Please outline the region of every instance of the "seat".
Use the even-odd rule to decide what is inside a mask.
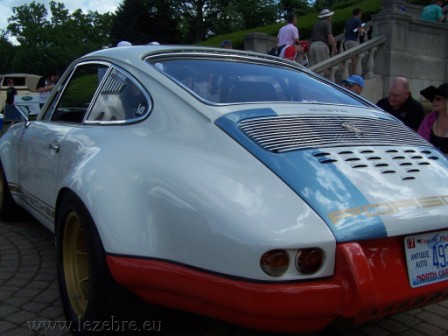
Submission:
[[[265,82],[242,81],[236,83],[233,87],[230,95],[229,96],[228,102],[232,103],[243,102],[252,102],[273,101],[277,101],[277,95],[273,86],[271,83]]]

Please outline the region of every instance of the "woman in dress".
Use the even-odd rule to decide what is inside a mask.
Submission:
[[[437,88],[433,86],[429,86],[420,92],[422,96],[432,102],[432,113],[426,116],[423,120],[418,130],[418,134],[427,140],[444,153],[448,155],[448,112],[447,107],[448,99],[448,83],[444,83]]]

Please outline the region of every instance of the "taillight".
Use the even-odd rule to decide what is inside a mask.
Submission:
[[[296,260],[296,266],[298,271],[304,274],[311,274],[315,273],[319,270],[322,265],[324,259],[322,250],[318,248],[307,248],[298,250]]]
[[[260,260],[260,265],[263,271],[267,274],[271,276],[278,277],[284,274],[287,270],[289,266],[289,257],[288,253],[284,250],[277,249],[279,250],[272,250],[264,253]]]

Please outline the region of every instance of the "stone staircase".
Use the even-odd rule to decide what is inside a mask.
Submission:
[[[428,105],[420,95],[419,91],[430,85],[436,86],[448,81],[448,23],[438,23],[423,21],[419,17],[423,7],[416,5],[410,4],[403,0],[382,0],[382,10],[377,14],[372,16],[372,21],[367,24],[370,29],[368,39],[355,48],[341,52],[330,59],[310,67],[310,69],[320,74],[325,74],[327,78],[337,83],[348,77],[351,58],[356,56],[362,59],[354,73],[363,76],[366,83],[362,95],[374,103],[387,94],[389,85],[394,77],[401,76],[409,78],[412,95],[423,102],[426,107]],[[245,49],[265,53],[275,45],[277,39],[264,33],[254,33],[245,38]],[[338,35],[337,39],[341,45],[343,37]]]

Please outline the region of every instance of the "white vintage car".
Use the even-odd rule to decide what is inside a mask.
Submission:
[[[36,120],[14,124],[0,140],[2,176],[1,220],[12,220],[24,209],[55,233],[61,294],[67,319],[79,322],[96,321],[104,317],[114,295],[109,286],[118,283],[152,304],[178,308],[260,330],[305,332],[323,329],[333,321],[342,319],[357,324],[448,298],[448,162],[444,155],[403,124],[365,100],[291,62],[260,54],[233,50],[166,46],[132,46],[97,51],[75,61],[67,70]]]

